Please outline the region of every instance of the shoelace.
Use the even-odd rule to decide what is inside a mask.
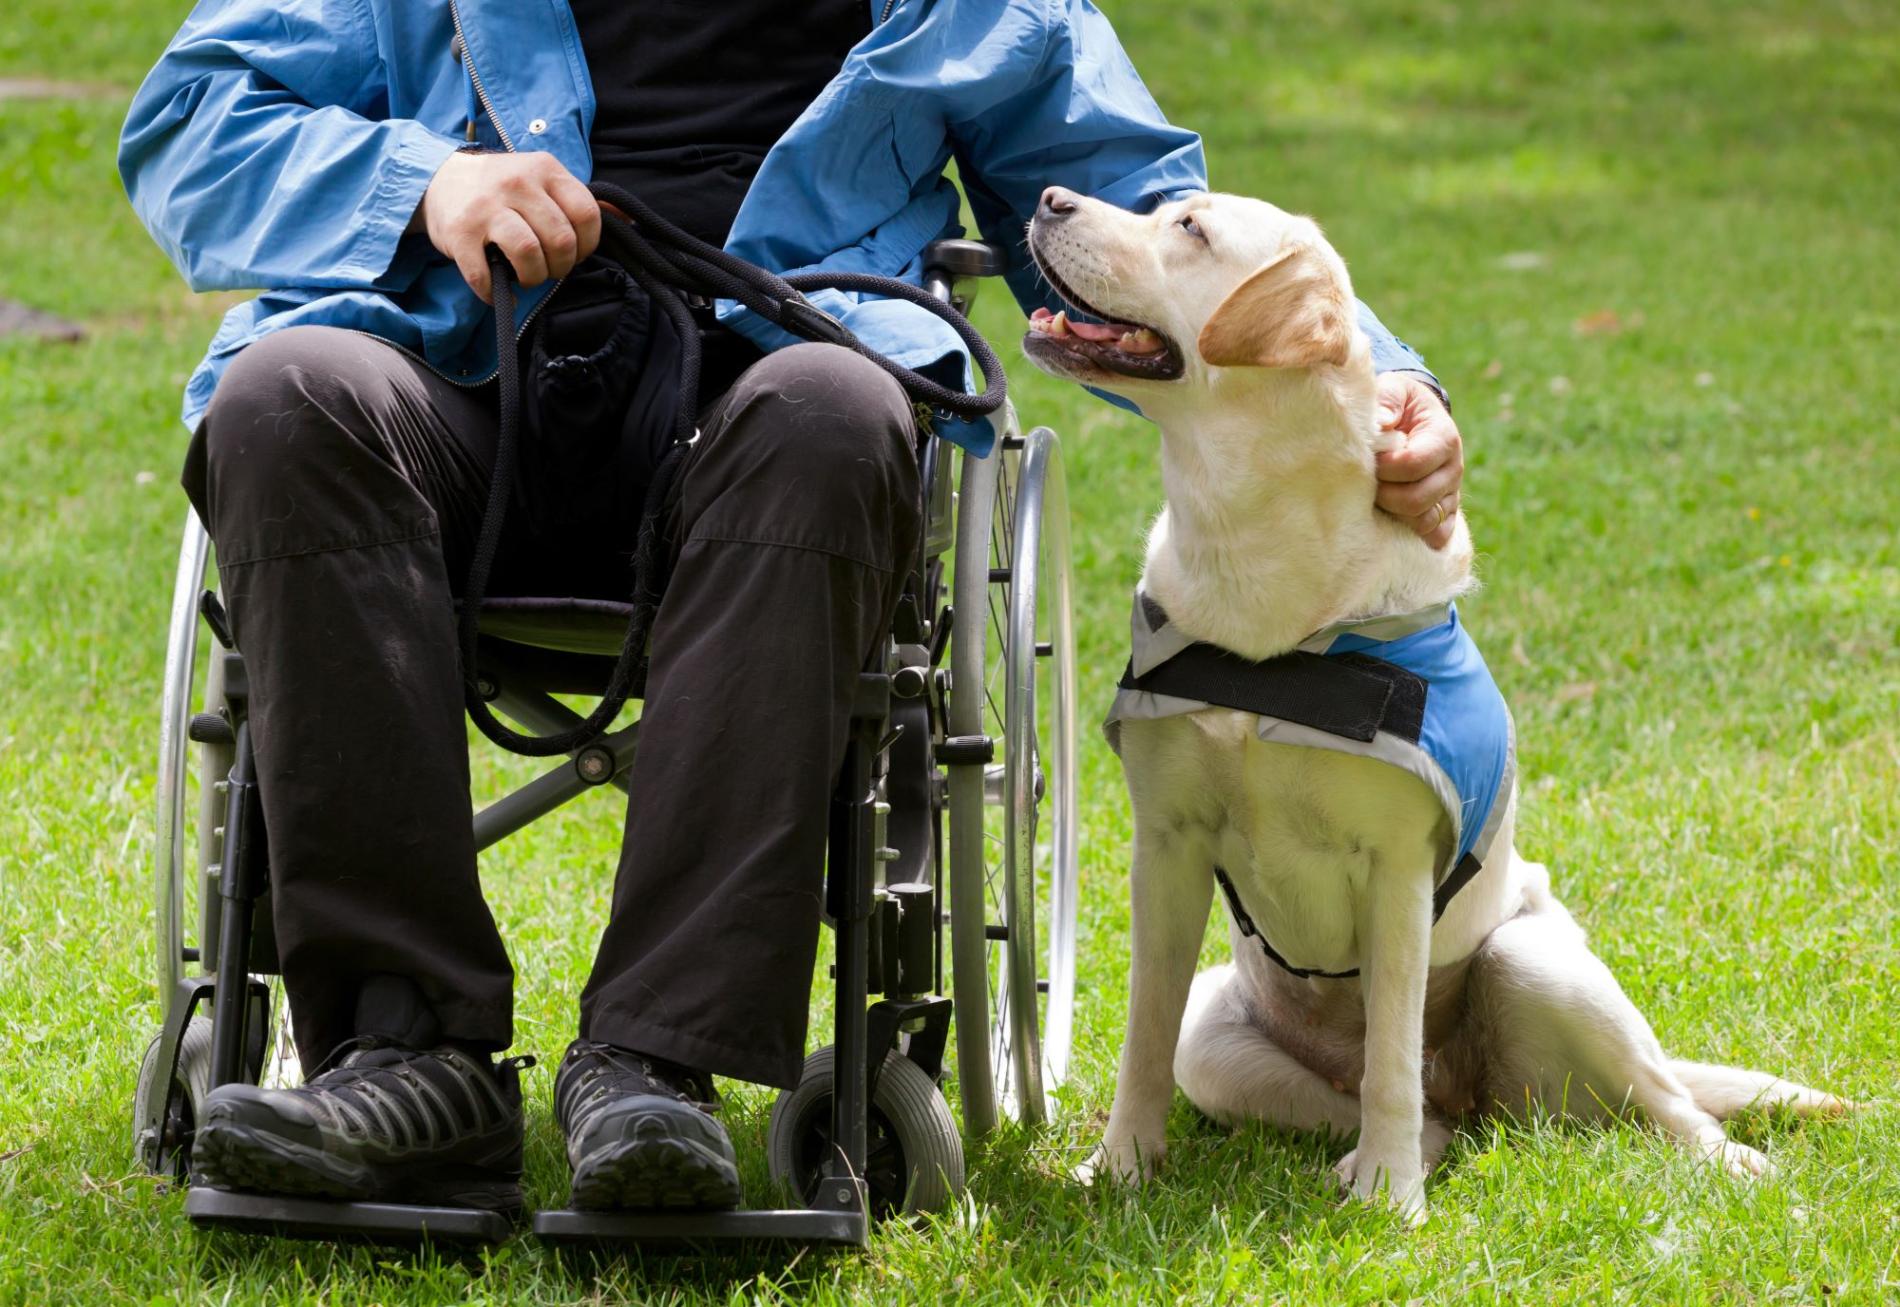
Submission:
[[[718,1106],[718,1097],[709,1075],[605,1044],[588,1041],[575,1044],[572,1060],[586,1063],[571,1082],[567,1096],[572,1100],[568,1116],[580,1115],[597,1102],[626,1093],[663,1094],[708,1110]]]
[[[302,1088],[331,1114],[334,1126],[361,1136],[380,1135],[412,1145],[431,1143],[455,1132],[459,1125],[457,1099],[462,1101],[473,1124],[503,1114],[498,1085],[475,1083],[477,1076],[441,1054],[400,1049],[378,1040],[358,1038],[344,1043],[324,1060],[326,1064],[349,1048],[336,1065],[312,1077]],[[428,1058],[444,1068],[432,1076],[418,1064]]]

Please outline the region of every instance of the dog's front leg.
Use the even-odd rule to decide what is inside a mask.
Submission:
[[[1132,952],[1129,979],[1129,1017],[1111,1113],[1100,1149],[1084,1171],[1085,1178],[1105,1173],[1125,1179],[1148,1178],[1165,1150],[1165,1126],[1174,1090],[1173,1064],[1183,1015],[1211,904],[1213,879],[1209,854],[1195,841],[1169,830],[1164,823],[1143,823],[1138,812],[1131,870]]]
[[[1361,1130],[1358,1145],[1338,1166],[1340,1176],[1354,1194],[1369,1199],[1381,1192],[1414,1225],[1425,1220],[1424,1165],[1421,1138],[1425,1126],[1422,1058],[1424,1002],[1428,975],[1432,921],[1432,881],[1429,869],[1388,861],[1375,868],[1369,880],[1361,930],[1367,1024],[1364,1073],[1361,1084]]]

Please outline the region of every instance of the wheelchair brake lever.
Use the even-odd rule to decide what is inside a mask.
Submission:
[[[951,636],[954,620],[954,608],[946,604],[942,609],[932,633],[932,639],[929,648],[929,665],[933,668],[940,666]]]
[[[206,589],[201,593],[198,605],[200,614],[222,647],[229,651],[235,646],[226,611],[214,590]]]

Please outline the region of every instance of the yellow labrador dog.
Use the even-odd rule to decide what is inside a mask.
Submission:
[[[1425,1215],[1424,1178],[1449,1141],[1448,1120],[1490,1110],[1598,1117],[1634,1106],[1686,1145],[1746,1178],[1767,1168],[1759,1151],[1726,1137],[1721,1121],[1750,1104],[1784,1104],[1799,1112],[1840,1112],[1842,1100],[1767,1074],[1671,1059],[1551,891],[1546,869],[1514,852],[1510,719],[1452,604],[1473,585],[1471,537],[1462,519],[1442,551],[1374,509],[1374,454],[1394,437],[1377,425],[1374,371],[1344,264],[1313,222],[1252,199],[1206,193],[1139,216],[1053,188],[1028,229],[1035,262],[1077,315],[1036,313],[1024,349],[1042,370],[1131,398],[1159,425],[1165,506],[1152,531],[1134,615],[1135,652],[1111,718],[1135,812],[1130,1012],[1112,1111],[1092,1172],[1145,1177],[1160,1158],[1174,1083],[1211,1118],[1359,1133],[1337,1174],[1357,1196],[1383,1195],[1414,1221]],[[1195,978],[1196,957],[1217,883],[1230,908],[1233,961]]]

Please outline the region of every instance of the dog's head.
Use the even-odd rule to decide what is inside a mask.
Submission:
[[[1036,310],[1023,346],[1029,358],[1044,371],[1150,403],[1163,397],[1157,388],[1213,381],[1217,369],[1310,369],[1351,363],[1356,336],[1354,301],[1345,266],[1314,222],[1261,201],[1225,194],[1203,193],[1140,215],[1054,187],[1046,192],[1029,228],[1028,247],[1041,272],[1077,315]]]

